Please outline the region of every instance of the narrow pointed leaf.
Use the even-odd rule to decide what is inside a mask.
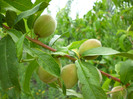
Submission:
[[[14,26],[14,28],[18,30],[23,32],[24,34],[26,31],[24,21],[22,18],[18,23],[14,25],[14,21],[16,19],[17,15],[17,13],[15,11],[9,10],[6,12],[6,21],[9,27],[13,27]]]
[[[6,12],[6,21],[8,26],[11,27],[12,27],[15,19],[17,15],[15,11],[9,10]]]
[[[68,48],[69,50],[79,48],[81,44],[87,40],[88,39],[84,39],[84,40],[72,42],[69,46],[68,44]]]
[[[44,2],[42,2],[40,3],[33,8],[29,10],[23,12],[19,14],[15,20],[14,24],[15,24],[21,20],[22,19],[34,14],[38,11],[45,9],[48,5],[48,3]]]
[[[125,47],[124,46],[124,39],[128,36],[124,34],[119,38],[119,44],[122,50],[126,51]]]
[[[128,53],[124,52],[120,52],[110,48],[104,47],[100,47],[96,48],[90,49],[86,51],[81,55],[84,56],[88,56],[101,55],[115,55],[125,57],[132,59],[133,59],[133,54]]]
[[[50,41],[49,46],[53,46],[56,41],[62,36],[60,35],[54,35],[54,36]]]
[[[108,77],[104,83],[103,82],[102,88],[107,91],[109,90],[109,86],[110,86],[111,79],[108,79]]]
[[[20,32],[14,29],[11,29],[6,32],[11,36],[11,37],[15,43],[16,43],[23,34]]]
[[[71,96],[75,96],[79,98],[80,99],[84,98],[83,97],[80,93],[78,93],[74,90],[70,89],[67,89],[66,91],[66,95]]]
[[[8,30],[7,32],[12,38],[15,43],[17,43],[18,40],[23,36],[22,32],[12,29]],[[24,41],[24,48],[23,46],[24,52],[25,52],[31,55],[32,57],[33,55],[31,49],[29,46],[28,40],[26,38]]]
[[[21,91],[21,90],[18,77],[18,70],[17,68],[18,64],[17,60],[16,51],[15,44],[10,36],[9,35],[0,40],[0,62],[1,60],[0,65],[0,72],[1,84],[3,88],[7,88],[8,85],[9,87],[8,83],[10,83],[11,81],[11,83],[15,88],[17,91]]]
[[[133,61],[132,60],[128,60],[124,62],[122,62],[120,69],[120,80],[125,84],[129,82],[131,80],[133,80]]]
[[[9,76],[7,68],[8,68],[6,64],[7,64],[6,57],[6,40],[8,39],[4,38],[0,40],[0,76],[1,88],[5,90],[6,90],[11,87],[12,87],[11,82],[9,78]]]
[[[34,4],[32,5],[34,6],[40,3],[41,2],[45,1],[43,0],[36,0]],[[47,3],[51,1],[52,0],[45,0]]]
[[[52,56],[46,53],[41,50],[37,49],[33,49],[33,51],[35,54],[36,56],[37,54],[38,59],[38,63],[41,67],[42,65],[44,69],[48,72],[56,77],[59,77],[60,75],[60,69],[58,64],[57,64]]]
[[[23,85],[24,92],[27,94],[31,95],[30,86],[30,81],[33,73],[38,66],[37,62],[36,61],[35,59],[34,61],[30,62],[30,63],[27,68],[26,70],[25,77]]]
[[[23,34],[25,35],[21,35],[23,36],[18,40],[16,44],[17,51],[17,55],[19,62],[21,60],[23,51],[23,47],[25,36],[27,34]]]
[[[31,8],[33,4],[32,4],[31,0],[3,0],[15,8],[21,11],[23,11],[27,10]]]

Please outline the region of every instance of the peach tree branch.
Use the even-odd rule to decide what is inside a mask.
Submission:
[[[40,41],[35,39],[29,38],[31,37],[26,36],[26,38],[35,43],[38,45],[42,46],[42,47],[47,49],[53,52],[56,52],[58,50],[51,48],[53,47],[50,47],[46,45]],[[101,74],[103,74],[105,76],[118,82],[121,82],[120,79],[117,78],[112,76],[111,75],[100,70]],[[68,55],[63,56],[73,61],[76,61],[76,59]],[[9,29],[11,28],[5,25],[3,25],[4,28]]]

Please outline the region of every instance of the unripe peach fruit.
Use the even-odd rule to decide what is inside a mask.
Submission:
[[[71,88],[76,84],[78,80],[77,73],[76,65],[74,64],[71,64],[67,65],[62,68],[61,77],[62,78],[67,89]]]
[[[41,66],[39,66],[37,73],[40,79],[41,80],[46,83],[50,83],[56,80],[57,78],[49,73]]]
[[[94,48],[101,47],[102,46],[100,41],[96,39],[90,39],[86,41],[82,44],[81,45],[79,49],[79,54],[82,55],[82,53],[83,53],[88,50]],[[88,60],[95,59],[99,56],[85,56],[84,58]]]
[[[40,65],[37,71],[37,73],[40,79],[41,80],[45,83],[51,83],[56,80],[57,80],[57,78],[49,73],[41,66]],[[61,64],[59,59],[58,58],[54,58],[56,62],[57,62],[61,69]]]
[[[53,33],[55,31],[56,27],[56,22],[50,15],[44,14],[46,15],[39,16],[35,22],[34,25],[34,33],[38,35],[38,37],[43,37],[43,38],[47,37]]]

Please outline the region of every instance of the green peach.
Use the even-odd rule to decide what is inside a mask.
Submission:
[[[82,44],[81,45],[79,49],[79,54],[82,55],[82,53],[83,53],[88,50],[94,48],[101,47],[102,45],[100,41],[96,39],[90,39],[86,41]],[[84,58],[88,60],[95,59],[99,56],[85,56]]]
[[[77,72],[76,65],[74,64],[70,64],[68,65],[67,65],[62,68],[61,77],[62,78],[67,89],[69,89],[73,87],[77,82],[78,81]]]
[[[56,80],[57,78],[49,73],[41,66],[39,66],[37,73],[40,79],[41,80],[46,83],[50,83]]]
[[[40,65],[37,71],[38,76],[40,79],[41,80],[45,83],[51,83],[56,80],[57,80],[57,78],[49,73],[41,66]],[[61,64],[59,59],[58,58],[54,58],[56,62],[57,62],[61,69]]]
[[[39,16],[35,22],[34,25],[34,33],[38,35],[38,37],[41,37],[39,38],[43,37],[43,38],[47,37],[53,33],[54,33],[54,32],[56,28],[56,21],[52,18],[53,17],[47,14],[44,15],[40,16]]]

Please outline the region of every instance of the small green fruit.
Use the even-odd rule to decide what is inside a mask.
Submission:
[[[39,66],[37,73],[40,79],[41,80],[46,83],[50,83],[56,80],[57,78],[49,73],[41,66]]]
[[[50,15],[44,14],[46,15],[43,15],[39,17],[38,18],[35,22],[34,25],[34,33],[38,35],[38,37],[43,37],[43,38],[47,37],[53,33],[55,31],[56,27],[56,22]]]
[[[77,74],[77,70],[75,64],[71,64],[67,65],[62,68],[61,77],[62,78],[67,89],[71,88],[77,83],[78,79]]]
[[[111,93],[112,99],[126,99],[127,95],[127,93],[126,89],[120,90],[122,91],[118,91],[116,90],[123,88],[122,86],[116,86],[118,87],[114,87],[111,91],[117,91],[117,92],[113,92],[112,95]]]
[[[51,83],[56,80],[57,80],[57,78],[49,73],[41,66],[40,65],[37,71],[37,73],[40,79],[41,80],[45,83]],[[57,62],[61,69],[61,64],[59,59],[58,58],[54,58],[56,62]]]
[[[79,50],[79,54],[82,55],[82,53],[83,53],[88,50],[94,48],[101,47],[102,46],[100,41],[96,39],[90,39],[86,41],[80,46]],[[88,60],[95,59],[99,56],[85,56],[84,58]]]

